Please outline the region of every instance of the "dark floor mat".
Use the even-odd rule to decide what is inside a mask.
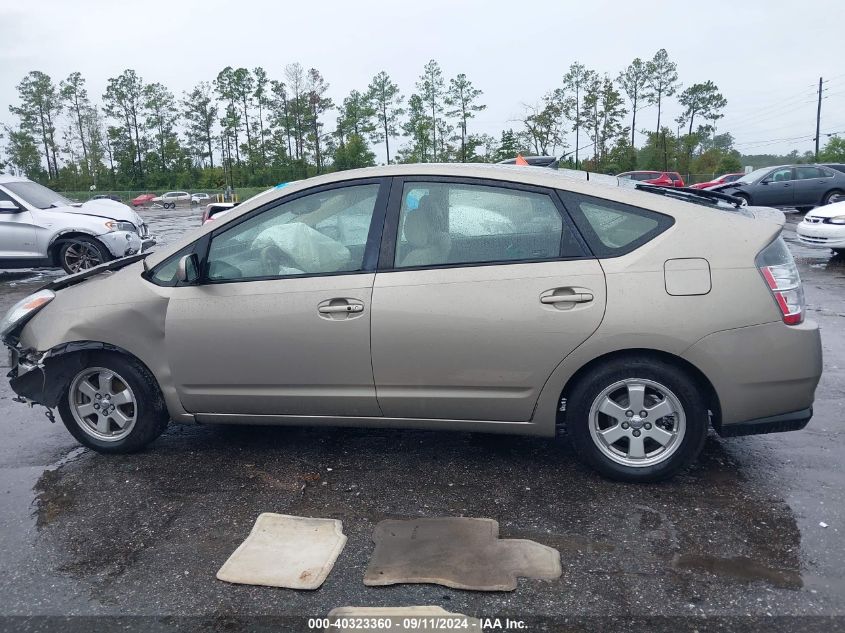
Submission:
[[[491,519],[469,518],[430,518],[405,521],[387,520],[380,522],[374,530],[373,539],[376,545],[365,575],[364,585],[375,586],[408,583],[432,583],[460,589],[487,591],[511,591],[515,589],[517,577],[524,577],[551,580],[561,576],[560,555],[558,551],[530,540],[514,539],[498,540],[498,522]]]

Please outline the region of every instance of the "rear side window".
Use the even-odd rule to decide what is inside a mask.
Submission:
[[[599,257],[616,257],[630,252],[649,241],[670,227],[675,222],[671,216],[603,199],[568,193],[561,193],[566,207],[594,254]]]
[[[560,212],[549,195],[500,187],[457,183],[409,182],[404,184],[394,264],[397,268],[485,263],[528,261],[583,256],[583,252],[568,224],[564,223]]]
[[[820,168],[812,167],[796,167],[795,169],[796,179],[800,180],[805,179],[821,178],[833,175],[828,172]]]

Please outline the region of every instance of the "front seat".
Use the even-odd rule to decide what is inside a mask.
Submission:
[[[418,208],[407,213],[404,222],[404,235],[407,241],[406,249],[410,249],[400,260],[400,267],[423,266],[447,263],[452,241],[447,231],[439,228],[445,221],[446,214],[441,212],[429,194],[419,200]]]

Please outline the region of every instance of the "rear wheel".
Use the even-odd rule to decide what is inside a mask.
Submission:
[[[136,360],[116,353],[100,353],[91,355],[88,366],[78,372],[71,380],[58,408],[63,422],[71,434],[83,445],[102,453],[127,453],[139,450],[154,440],[165,430],[169,418],[155,379],[149,371]]]
[[[588,371],[572,388],[566,418],[567,431],[576,452],[584,461],[606,477],[622,481],[641,482],[657,481],[670,477],[693,462],[702,449],[709,421],[707,406],[695,382],[679,368],[658,359],[643,357],[631,357],[612,361]]]
[[[835,190],[826,194],[823,200],[824,205],[830,204],[844,200],[845,200],[845,194],[841,191]]]
[[[83,271],[111,260],[112,257],[104,245],[95,238],[80,236],[63,241],[59,249],[59,263],[66,272],[71,274]]]

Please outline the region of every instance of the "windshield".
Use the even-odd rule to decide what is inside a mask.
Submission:
[[[771,171],[774,167],[765,167],[753,171],[743,176],[735,181],[737,183],[750,184],[758,180]]]
[[[72,202],[58,193],[46,187],[35,182],[27,181],[15,182],[4,183],[6,188],[32,206],[39,209],[47,209],[54,206],[64,206],[71,205]]]

